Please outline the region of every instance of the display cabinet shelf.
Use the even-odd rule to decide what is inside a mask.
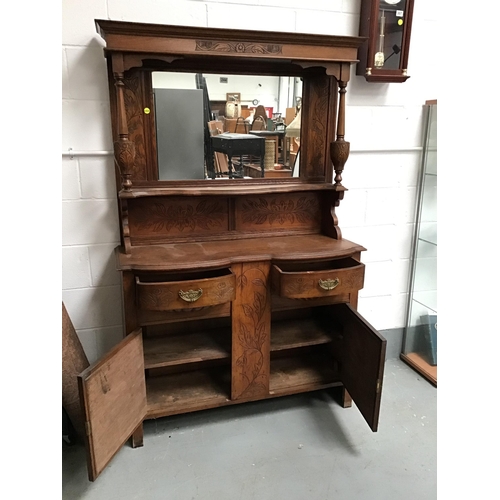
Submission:
[[[437,101],[429,101],[424,107],[424,144],[420,174],[419,178],[415,229],[413,243],[410,283],[407,308],[407,316],[401,358],[435,385],[437,385],[437,324],[438,304],[437,281],[437,248],[438,244],[437,227]]]

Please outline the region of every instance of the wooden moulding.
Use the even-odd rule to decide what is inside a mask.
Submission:
[[[135,182],[129,192],[121,191],[118,196],[122,199],[167,196],[185,196],[194,197],[205,196],[209,197],[216,196],[236,196],[303,192],[318,191],[338,191],[337,187],[327,182],[305,182],[294,179],[286,180],[265,179],[253,180],[234,179],[230,182],[218,183],[207,180],[181,181],[173,181]]]
[[[297,33],[193,27],[125,22],[99,19],[95,21],[97,31],[105,41],[107,51],[150,54],[181,55],[213,57],[230,57],[266,59],[312,61],[319,64],[323,62],[357,62],[357,50],[366,38],[345,36],[313,35]]]

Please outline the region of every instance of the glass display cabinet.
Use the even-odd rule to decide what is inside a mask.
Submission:
[[[406,324],[401,359],[418,371],[437,387],[437,101],[426,101],[424,115],[424,136],[422,162],[418,186],[416,222],[412,248],[413,248],[411,272]]]

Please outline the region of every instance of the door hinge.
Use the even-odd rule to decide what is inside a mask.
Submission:
[[[90,423],[89,421],[85,421],[85,428],[86,434],[87,436],[91,436],[92,432]]]

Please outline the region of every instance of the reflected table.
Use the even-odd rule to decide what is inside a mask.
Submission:
[[[260,163],[261,177],[264,177],[264,167],[265,141],[264,137],[260,137],[248,134],[228,133],[224,133],[219,135],[211,137],[211,144],[213,152],[218,152],[226,154],[228,159],[228,172],[229,178],[241,178],[244,176],[243,167],[243,155],[252,155],[260,157]],[[233,156],[240,156],[240,163],[238,171],[234,169],[232,160]]]

